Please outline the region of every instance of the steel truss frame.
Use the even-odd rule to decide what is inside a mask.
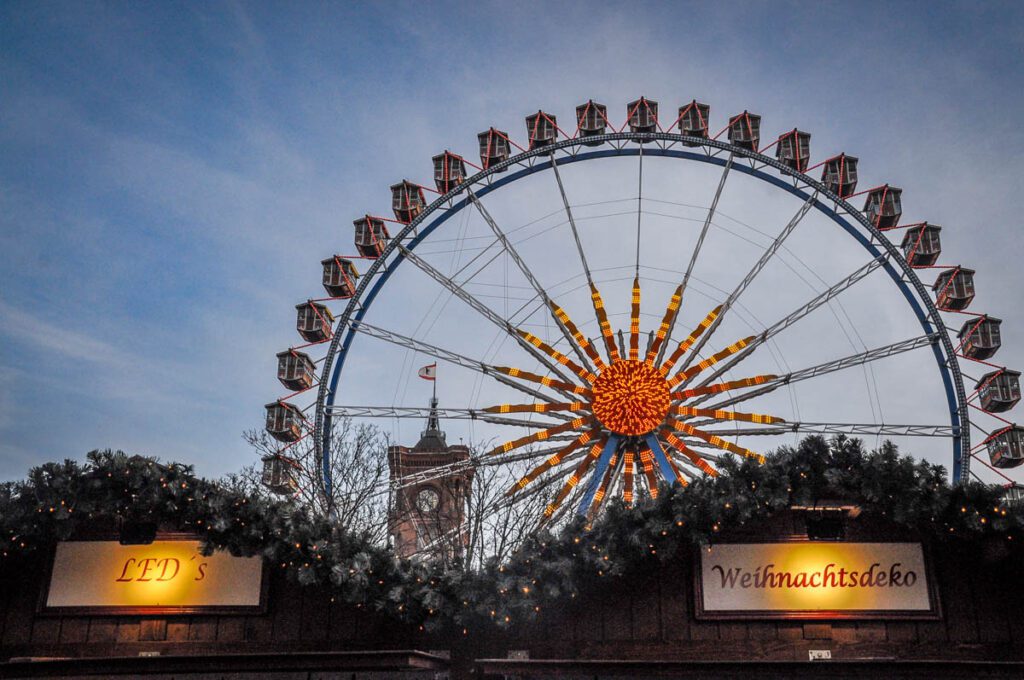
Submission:
[[[315,412],[314,447],[321,464],[325,497],[331,499],[330,458],[330,433],[332,412],[340,376],[358,325],[394,271],[421,242],[448,219],[487,194],[535,172],[580,161],[643,154],[709,163],[754,177],[786,191],[812,205],[852,236],[884,268],[910,305],[931,344],[946,393],[953,446],[953,480],[959,484],[970,476],[970,444],[969,409],[956,353],[938,311],[924,284],[896,248],[866,217],[843,198],[827,190],[824,184],[792,169],[766,155],[716,140],[664,132],[643,133],[619,132],[580,138],[570,138],[520,153],[479,172],[433,201],[426,209],[394,236],[360,281],[354,296],[339,316],[322,365]],[[609,147],[591,151],[598,142]],[[781,177],[765,171],[770,168],[781,173]],[[499,174],[516,167],[514,172]]]

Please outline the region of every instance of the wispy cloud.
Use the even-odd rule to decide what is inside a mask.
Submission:
[[[1024,318],[1013,318],[1024,282],[1014,166],[1024,141],[1011,112],[1020,110],[1022,10],[1008,5],[966,11],[952,5],[926,15],[914,6],[745,5],[739,22],[733,5],[563,3],[523,8],[494,3],[311,6],[303,13],[284,13],[271,6],[235,4],[179,8],[114,6],[93,12],[9,3],[0,10],[0,76],[7,85],[0,129],[0,405],[19,416],[0,421],[4,438],[0,477],[20,475],[27,461],[78,455],[95,445],[112,445],[185,458],[210,475],[222,473],[249,459],[238,432],[259,425],[262,404],[278,394],[272,354],[296,342],[293,304],[319,293],[318,261],[326,255],[351,251],[351,219],[365,212],[389,213],[388,185],[404,177],[429,184],[431,155],[447,147],[474,158],[475,133],[494,124],[522,139],[525,113],[541,107],[571,121],[575,104],[592,97],[604,100],[619,121],[625,102],[642,94],[661,100],[664,112],[694,97],[711,102],[715,124],[746,107],[764,114],[766,132],[798,126],[812,130],[814,155],[844,150],[861,156],[864,180],[903,184],[908,215],[941,223],[948,259],[979,267],[979,308],[1005,315],[1007,344],[998,360],[1024,366]],[[394,371],[414,359],[381,348],[352,361],[352,390],[368,389],[379,402],[420,396]],[[390,325],[416,327],[435,297],[416,279],[396,277],[396,292],[377,308]],[[907,309],[882,286],[865,286],[863,299],[850,302],[849,313],[868,332],[905,322]],[[787,219],[788,204],[764,206],[757,188],[731,202],[729,216],[771,229]],[[538,181],[516,197],[489,199],[509,224],[526,224],[532,209],[554,197],[551,186]],[[651,186],[670,200],[700,204],[705,198],[706,177],[666,176]],[[830,315],[820,323],[837,345],[794,339],[788,350],[797,358],[849,346]],[[893,374],[881,400],[890,409],[913,404],[912,374]],[[625,180],[608,170],[577,190],[628,196]],[[783,293],[803,294],[804,284],[784,268],[765,272]],[[651,220],[683,250],[690,245],[678,222]],[[829,272],[813,250],[823,244],[809,235],[793,252]],[[870,38],[850,40],[849,25],[863,26],[867,15],[887,18],[871,22]],[[749,255],[743,243],[715,233],[729,257]],[[591,224],[612,243],[618,224],[609,217]],[[532,253],[549,265],[556,231]],[[823,399],[810,389],[797,404],[812,410]],[[477,337],[459,337],[466,351],[486,350]],[[708,272],[706,293],[731,285]],[[773,302],[767,294],[750,308],[766,315]],[[449,304],[442,317],[461,320],[458,304]],[[479,387],[469,380],[456,386],[468,393]],[[473,228],[453,220],[450,233]],[[614,258],[607,245],[592,256]],[[853,269],[843,253],[835,266]]]
[[[66,358],[84,361],[114,368],[123,369],[127,363],[119,350],[112,345],[83,333],[74,332],[15,307],[0,298],[0,331],[9,337],[26,343],[38,350],[58,353]]]

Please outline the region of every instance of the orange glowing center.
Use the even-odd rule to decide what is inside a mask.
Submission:
[[[606,427],[614,433],[625,435],[641,435],[650,432],[661,425],[668,413],[671,401],[669,384],[657,369],[638,360],[621,360],[613,363],[602,370],[592,386],[593,397],[591,406],[594,416]]]

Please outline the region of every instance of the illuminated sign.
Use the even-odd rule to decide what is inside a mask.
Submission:
[[[697,576],[697,617],[705,618],[938,618],[937,597],[928,572],[921,543],[784,542],[750,544],[717,544],[701,550]]]
[[[158,540],[149,545],[122,545],[115,541],[75,541],[58,543],[42,610],[65,613],[83,612],[94,613],[181,613],[199,611],[259,611],[264,605],[263,562],[260,557],[235,557],[222,551],[205,557],[199,552],[200,542],[193,540]]]

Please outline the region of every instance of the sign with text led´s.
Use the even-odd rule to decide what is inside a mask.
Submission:
[[[218,611],[258,611],[263,605],[263,563],[260,557],[236,557],[220,551],[206,557],[200,553],[200,542],[193,540],[158,540],[146,545],[122,545],[115,541],[70,541],[57,544],[47,590],[42,605],[43,610],[63,613],[88,612],[120,613]]]
[[[781,542],[777,543],[717,544],[701,550],[697,575],[697,617],[704,618],[936,618],[939,612],[936,594],[930,578],[922,545],[918,543]]]

